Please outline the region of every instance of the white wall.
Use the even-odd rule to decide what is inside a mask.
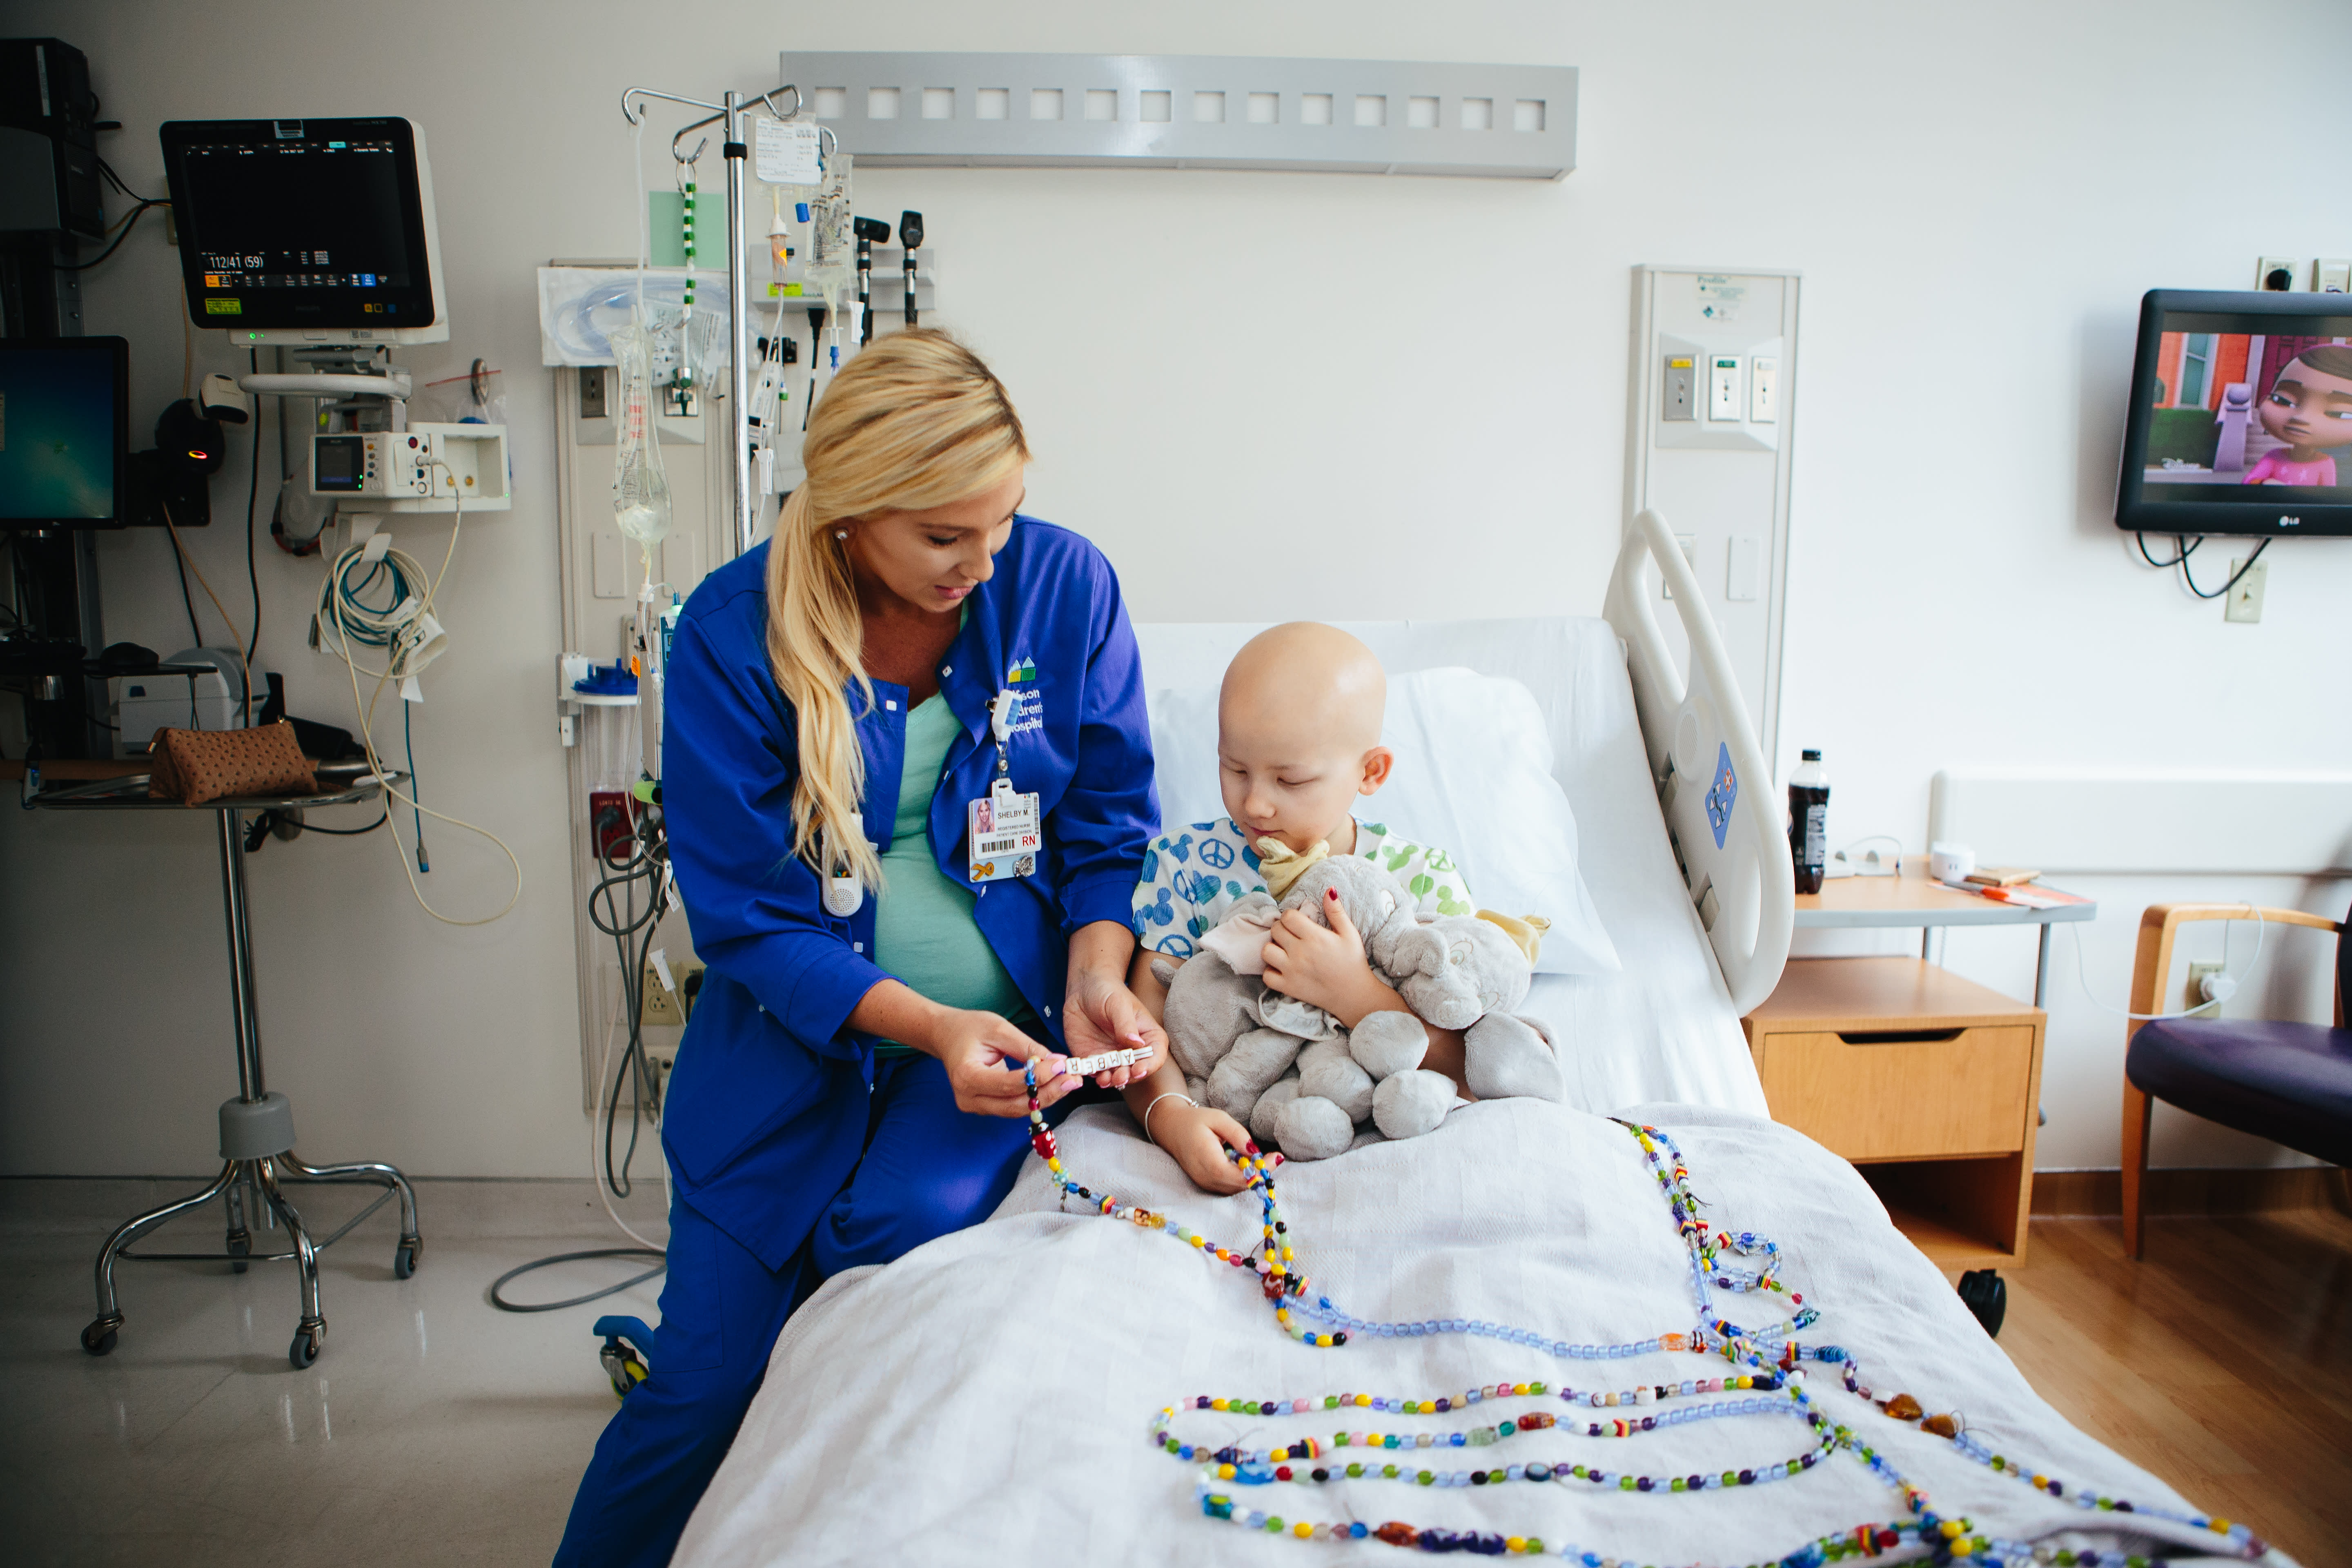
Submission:
[[[2352,599],[2352,544],[2298,541],[2273,547],[2266,622],[2237,627],[2136,562],[2105,519],[2137,296],[2148,286],[2242,287],[2256,254],[2352,255],[2338,152],[2352,126],[2336,65],[2352,47],[2352,13],[2337,3],[1979,5],[1963,18],[1859,4],[1627,5],[1469,0],[1439,12],[1391,0],[1107,8],[1095,4],[638,6],[412,3],[392,47],[374,11],[270,0],[11,4],[11,34],[58,34],[87,51],[117,133],[105,148],[135,188],[161,191],[154,124],[167,118],[406,112],[429,132],[456,334],[404,358],[427,379],[483,356],[507,371],[519,496],[512,514],[472,524],[445,604],[454,650],[433,673],[417,737],[427,801],[496,828],[522,856],[530,885],[516,914],[477,932],[439,928],[415,909],[381,839],[270,846],[252,871],[271,1082],[296,1096],[308,1150],[396,1159],[420,1173],[570,1174],[582,1159],[561,763],[547,698],[557,626],[550,385],[537,361],[532,268],[549,257],[626,253],[635,241],[622,87],[766,87],[780,48],[997,48],[1521,60],[1582,68],[1579,170],[1560,184],[1205,173],[869,172],[860,210],[923,209],[941,258],[943,315],[992,357],[1016,394],[1038,449],[1033,510],[1088,531],[1119,564],[1139,618],[1594,613],[1620,529],[1629,269],[1636,262],[1798,266],[1806,273],[1784,736],[1830,752],[1837,833],[1923,833],[1930,773],[1956,762],[2130,764],[2188,757],[2282,769],[2352,763],[2340,608]],[[12,894],[0,916],[0,1169],[45,1172],[190,1171],[211,1158],[210,1107],[231,1088],[213,849],[193,823],[73,823],[5,811],[0,840]],[[131,338],[142,426],[175,393],[183,319],[173,257],[152,221],[88,281],[90,329]],[[2119,1030],[2076,1008],[2053,1035],[2048,1165],[2111,1162]],[[298,647],[315,573],[263,539],[263,648],[307,716],[348,714],[340,672]],[[186,635],[164,542],[142,532],[104,543],[108,635],[172,650]],[[503,868],[484,847],[434,831],[435,897],[459,910],[495,901]],[[198,557],[216,584],[242,584],[242,458],[223,472]],[[2123,900],[2100,925],[2092,980],[2119,1002],[2135,903]],[[2195,82],[2254,80],[2288,118],[2222,114]]]

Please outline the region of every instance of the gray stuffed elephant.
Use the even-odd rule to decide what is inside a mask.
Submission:
[[[1480,1099],[1523,1095],[1559,1100],[1565,1097],[1552,1036],[1540,1021],[1512,1016],[1531,984],[1531,958],[1510,936],[1490,921],[1462,916],[1419,921],[1410,894],[1370,858],[1334,856],[1310,868],[1278,903],[1263,891],[1243,899],[1225,920],[1262,931],[1282,910],[1303,910],[1326,926],[1333,890],[1362,940],[1368,963],[1414,1010],[1370,1015],[1350,1033],[1320,1009],[1273,990],[1207,950],[1180,966],[1155,960],[1154,973],[1170,988],[1165,1017],[1173,1053],[1197,1099],[1227,1111],[1294,1160],[1328,1158],[1374,1137],[1420,1136],[1441,1122],[1455,1098],[1451,1080],[1421,1066],[1429,1044],[1423,1020],[1465,1032],[1465,1086]]]

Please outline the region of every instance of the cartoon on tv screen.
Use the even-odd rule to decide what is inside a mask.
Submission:
[[[2220,499],[2205,487],[2269,485],[2304,489],[2352,487],[2352,342],[2306,335],[2168,331],[2161,333],[2144,477],[2150,499],[2185,500]]]

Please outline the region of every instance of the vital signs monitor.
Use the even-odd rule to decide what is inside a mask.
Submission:
[[[430,174],[422,128],[406,118],[175,121],[163,123],[160,132],[190,315],[197,326],[226,329],[239,343],[444,342],[448,336]]]

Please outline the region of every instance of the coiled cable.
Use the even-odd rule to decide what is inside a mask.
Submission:
[[[464,920],[441,913],[421,893],[408,847],[399,841],[396,824],[388,824],[388,836],[417,904],[437,921],[459,927],[484,925],[499,919],[519,902],[523,882],[520,859],[501,837],[479,826],[422,805],[413,788],[402,790],[373,741],[371,712],[387,683],[412,679],[443,651],[447,637],[434,612],[436,596],[452,563],[462,527],[462,497],[453,496],[453,528],[440,569],[429,576],[414,556],[372,539],[353,543],[336,557],[322,580],[313,627],[317,645],[339,655],[346,665],[366,760],[388,797],[410,805],[418,817],[428,816],[487,838],[508,858],[514,883],[506,903],[488,915]],[[373,689],[362,699],[354,647],[384,650],[384,668],[363,670],[376,680]],[[425,460],[457,479],[446,461],[436,456]],[[367,595],[380,588],[388,602],[372,604]]]

